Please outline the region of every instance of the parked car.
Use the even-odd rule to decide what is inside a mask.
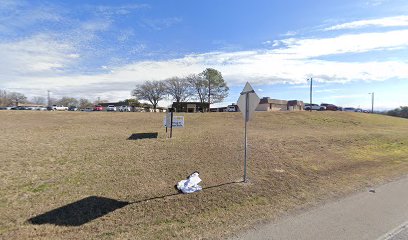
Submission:
[[[0,110],[8,110],[7,107],[0,107]]]
[[[330,104],[326,106],[326,110],[335,111],[339,110],[337,106],[332,104]]]
[[[356,109],[351,107],[350,107],[343,108],[343,111],[348,112],[355,112],[356,110]]]
[[[27,110],[27,108],[25,107],[19,106],[14,107],[10,108],[10,110]]]
[[[330,105],[332,104],[325,103],[321,103],[320,106],[328,107],[326,106]]]
[[[129,106],[124,105],[122,106],[119,107],[119,112],[130,112]]]
[[[39,111],[47,111],[48,110],[47,107],[37,107],[36,110]]]
[[[78,111],[78,108],[75,106],[70,106],[68,109],[68,111]]]
[[[95,105],[93,109],[93,111],[103,111],[103,107],[100,105]]]
[[[81,111],[89,112],[92,112],[93,110],[93,108],[89,107],[86,108]]]
[[[107,105],[109,106],[105,109],[108,111],[116,111],[116,107],[113,105]]]
[[[68,109],[69,108],[61,105],[53,105],[52,108],[53,111],[67,111]]]
[[[322,111],[326,109],[326,107],[318,105],[319,104],[305,104],[304,109],[305,110],[313,110]]]

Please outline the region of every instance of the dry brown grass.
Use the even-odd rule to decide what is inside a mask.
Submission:
[[[337,112],[317,112],[257,113],[255,118],[249,125],[249,137],[250,149],[249,170],[250,184],[230,183],[242,179],[243,143],[243,122],[241,113],[184,114],[186,125],[184,129],[174,129],[174,139],[166,139],[162,125],[164,114],[146,113],[21,112],[1,111],[0,116],[0,163],[0,238],[12,239],[189,239],[225,237],[252,226],[260,221],[267,221],[289,211],[302,208],[407,174],[408,170],[408,120],[368,114]],[[103,197],[132,203],[79,226],[37,225],[26,221],[31,218],[91,196]],[[177,192],[172,186],[196,169],[203,180],[202,187],[221,186],[205,189],[200,193],[185,195],[171,195]],[[158,139],[127,140],[131,133],[159,132]],[[82,205],[78,212],[85,212],[87,207]]]

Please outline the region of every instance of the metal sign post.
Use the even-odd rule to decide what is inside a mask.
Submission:
[[[172,138],[172,132],[173,128],[183,128],[184,126],[184,116],[174,116],[174,110],[173,108],[169,108],[169,112],[166,115],[163,122],[164,126],[166,129],[166,137]],[[170,129],[170,136],[167,135],[168,129],[169,127]]]
[[[173,124],[173,110],[170,114],[171,117],[169,118],[171,119],[170,122],[170,138],[172,138],[172,134]]]
[[[237,104],[241,111],[243,112],[244,116],[244,122],[245,126],[244,135],[244,171],[243,180],[245,183],[248,182],[247,173],[247,152],[248,154],[247,147],[247,123],[250,119],[252,117],[253,113],[258,105],[260,100],[259,98],[252,87],[251,87],[249,83],[246,83],[246,85],[241,93]]]
[[[244,92],[241,93],[241,95],[245,95],[246,106],[245,111],[245,130],[244,151],[244,182],[247,182],[247,124],[249,117],[249,99],[248,94],[251,93],[255,93],[253,89],[252,91]]]
[[[167,138],[168,126],[168,120],[167,120],[169,116],[168,112],[167,114],[166,112],[165,120],[164,121],[166,134],[166,138]]]

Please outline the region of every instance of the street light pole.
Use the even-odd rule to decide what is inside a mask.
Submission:
[[[312,77],[309,79],[307,80],[310,80],[310,111],[312,111],[312,91],[313,81]]]
[[[52,91],[48,90],[47,91],[47,97],[48,107],[51,107],[51,103],[50,92]]]
[[[211,90],[210,86],[211,87],[210,85],[211,81],[210,83],[210,78],[208,78],[208,92],[209,90],[208,95],[208,102],[209,106],[208,104],[209,107],[208,112],[212,112],[210,110],[210,102]]]
[[[372,106],[371,113],[374,113],[374,92],[368,94],[372,95],[371,96],[371,98]]]

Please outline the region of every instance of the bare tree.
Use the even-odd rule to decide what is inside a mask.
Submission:
[[[166,80],[165,81],[166,94],[167,94],[172,97],[172,99],[176,101],[177,102],[181,102],[185,101],[189,98],[194,94],[193,90],[187,78],[186,78],[173,77]]]
[[[150,102],[153,106],[154,110],[156,110],[157,105],[159,101],[163,99],[166,93],[165,85],[164,82],[160,81],[147,81],[142,84],[136,85],[136,88],[132,91],[132,95],[136,97],[137,99],[142,100],[146,100]]]
[[[84,109],[90,107],[94,106],[93,105],[88,99],[82,98],[79,100],[79,107],[80,109]]]
[[[56,101],[56,103],[57,105],[68,106],[66,107],[71,106],[78,106],[79,103],[77,99],[70,97],[66,97],[66,96]]]
[[[100,105],[102,103],[109,103],[109,101],[105,99],[100,100],[99,98],[98,100],[94,101],[94,105]]]
[[[126,105],[134,107],[139,107],[143,105],[136,99],[132,99],[134,98],[130,99],[126,99],[122,101],[119,101],[119,104],[122,105]]]
[[[16,104],[16,106],[20,105],[18,104],[24,102],[28,99],[27,98],[24,94],[16,92],[11,92],[9,95],[9,99]]]
[[[11,104],[10,99],[8,97],[7,91],[5,90],[1,90],[0,88],[0,106],[7,106]]]
[[[208,91],[208,84],[206,80],[204,79],[202,75],[196,74],[191,74],[186,78],[192,88],[194,89],[195,93],[195,98],[197,99],[202,103],[206,102],[206,98]]]
[[[43,97],[36,96],[32,98],[31,102],[38,105],[45,105],[46,103],[46,99]]]

